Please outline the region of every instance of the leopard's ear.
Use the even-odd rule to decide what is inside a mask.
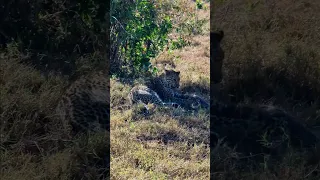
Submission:
[[[177,74],[180,75],[180,71],[176,71]]]
[[[223,39],[224,35],[224,31],[220,30],[219,32],[218,30],[218,42],[219,42]]]

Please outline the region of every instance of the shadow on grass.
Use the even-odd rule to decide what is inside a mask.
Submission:
[[[318,121],[320,120],[317,114],[320,106],[320,81],[315,77],[311,79],[301,75],[300,77],[295,76],[291,76],[289,72],[284,70],[279,70],[279,67],[266,67],[268,68],[260,69],[256,68],[245,71],[241,77],[230,79],[229,77],[225,80],[221,91],[224,95],[229,97],[229,101],[233,103],[264,104],[270,104],[278,106],[302,118],[308,119],[311,121]]]
[[[187,82],[185,83],[184,84],[182,88],[181,86],[181,91],[184,93],[197,93],[195,94],[199,93],[207,95],[210,94],[210,88],[206,87],[204,84],[196,82]]]

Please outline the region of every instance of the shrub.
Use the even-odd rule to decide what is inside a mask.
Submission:
[[[112,41],[111,50],[111,64],[113,65],[111,68],[111,73],[114,73],[126,70],[130,72],[135,72],[143,70],[147,70],[151,67],[150,58],[155,57],[159,51],[163,49],[167,42],[167,36],[172,27],[171,20],[169,16],[159,13],[157,9],[157,5],[154,1],[140,0],[134,1],[116,0],[111,1],[111,43]],[[128,68],[121,69],[126,66]]]

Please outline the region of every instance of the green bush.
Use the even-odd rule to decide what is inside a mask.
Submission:
[[[147,70],[151,68],[150,58],[155,57],[160,50],[162,50],[167,43],[167,34],[171,31],[172,25],[170,17],[159,13],[155,2],[144,0],[138,0],[133,2],[122,0],[113,0],[111,4],[111,40],[112,44],[111,49],[112,53],[111,56],[111,64],[115,66],[111,66],[111,73],[114,73],[124,71],[124,67],[131,72],[138,72],[142,70]]]

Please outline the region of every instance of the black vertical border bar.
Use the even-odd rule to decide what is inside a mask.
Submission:
[[[211,35],[212,27],[213,19],[212,21],[213,15],[212,17],[213,11],[213,0],[210,0],[210,138],[209,136],[210,140],[210,179],[211,179],[213,172],[212,172],[213,170],[211,166],[212,164],[212,154],[211,156],[212,150],[212,145],[213,145],[211,132],[212,128],[212,122],[211,124],[212,114],[211,116],[212,110],[211,110],[212,108],[213,96],[212,92],[213,86],[212,88],[213,83],[211,82],[212,76],[212,58],[212,52],[211,43],[212,45],[211,38],[212,40]]]
[[[108,0],[107,2],[106,13],[105,15],[107,23],[106,32],[106,55],[107,67],[108,71],[105,73],[108,73],[109,82],[108,86],[110,87],[110,58],[111,45],[110,38],[110,22],[111,4],[111,0]],[[108,128],[106,133],[108,133],[107,136],[107,143],[108,147],[107,155],[106,166],[107,164],[107,179],[110,179],[111,174],[110,173],[110,163],[111,159],[110,150],[111,146],[110,139],[110,124],[111,120],[110,109],[110,88],[109,89],[109,95],[106,97],[109,97],[109,99],[107,101],[109,102],[109,106],[108,113],[109,114],[108,118]]]
[[[110,66],[110,7],[111,1],[106,1],[105,14],[106,27],[105,34],[106,32],[105,37],[105,60],[107,61],[106,65],[107,71],[103,71],[106,73],[109,80],[107,86],[111,87],[110,86],[110,76],[109,78],[110,72],[109,74]],[[106,132],[107,134],[106,145],[107,143],[107,150],[105,158],[106,163],[105,164],[107,167],[106,171],[107,171],[106,175],[106,179],[110,179],[110,88],[107,96],[109,99],[107,99],[107,102],[109,102],[109,107],[107,111],[108,115],[107,117],[108,117],[107,121],[108,123]],[[102,1],[104,0],[100,0]]]
[[[213,118],[212,114],[213,112],[212,108],[214,107],[212,105],[214,101],[214,90],[213,92],[214,87],[213,79],[213,73],[212,75],[213,69],[213,62],[212,64],[213,58],[213,54],[212,47],[213,43],[212,39],[213,23],[214,23],[213,18],[213,12],[214,0],[210,0],[210,179],[212,179],[213,171],[212,165],[213,163],[213,156],[212,152],[213,146],[214,143],[212,134],[213,124],[212,122]]]

